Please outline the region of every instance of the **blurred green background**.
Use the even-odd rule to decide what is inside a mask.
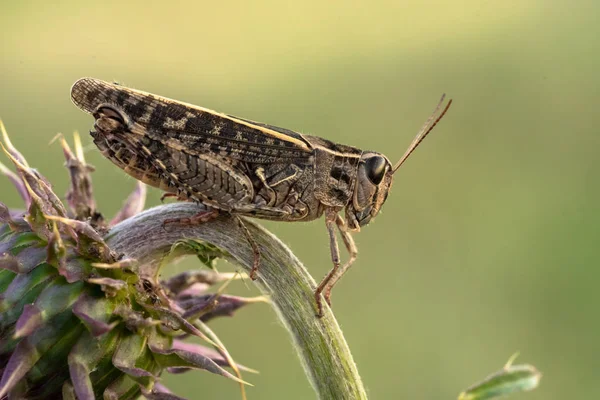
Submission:
[[[212,1],[124,2],[107,0],[99,2],[1,2],[0,11],[2,61],[0,65],[0,113],[16,146],[64,193],[67,183],[58,145],[47,145],[56,132],[89,131],[93,120],[70,104],[69,88],[77,78],[88,76],[117,81],[133,87],[248,118],[290,128],[399,158],[444,91],[456,101],[447,116],[396,176],[394,187],[382,214],[356,237],[360,252],[357,263],[333,293],[333,305],[372,399],[454,399],[463,388],[501,367],[514,350],[522,351],[520,361],[533,363],[545,374],[538,391],[513,397],[531,399],[600,398],[600,342],[598,244],[600,231],[598,175],[600,136],[596,125],[600,99],[599,3],[591,1],[392,1],[362,2]],[[256,386],[248,390],[249,399],[314,399],[286,333],[267,305],[255,305],[212,325],[238,361],[262,371],[258,376],[245,376]],[[308,223],[264,223],[291,247],[319,281],[330,266],[324,221]],[[102,157],[84,133],[88,161],[97,167],[94,179],[101,210],[109,216],[116,212],[135,182]],[[177,394],[193,399],[239,399],[236,383],[201,372],[165,378]],[[2,180],[0,200],[15,208],[20,202],[7,181]],[[232,291],[244,295],[256,293],[251,285],[237,284]],[[199,266],[191,258],[172,268],[172,272]],[[149,205],[159,204],[159,191],[150,190]]]

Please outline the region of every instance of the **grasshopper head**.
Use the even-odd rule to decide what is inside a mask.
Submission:
[[[362,226],[366,225],[378,214],[388,195],[393,179],[393,175],[410,155],[442,118],[452,103],[451,99],[445,107],[441,108],[445,96],[442,97],[435,110],[423,126],[401,159],[393,166],[387,158],[380,153],[372,152],[364,152],[359,162],[357,173],[357,178],[352,200],[346,208],[346,219],[351,230],[357,230]]]
[[[371,219],[376,216],[387,197],[391,186],[393,175],[392,165],[388,159],[380,153],[372,152],[366,152],[362,154],[358,167],[356,184],[354,190],[352,201],[346,209],[347,219],[352,229],[356,229],[369,223]]]

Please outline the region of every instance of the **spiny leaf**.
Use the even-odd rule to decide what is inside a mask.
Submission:
[[[72,312],[80,319],[92,335],[96,337],[104,334],[112,329],[114,325],[109,322],[115,307],[114,303],[105,298],[95,298],[85,294],[82,294],[79,298],[75,304],[74,304]]]
[[[127,375],[122,375],[110,384],[105,390],[103,394],[103,400],[119,400],[125,398],[131,398],[131,396],[139,392],[139,384]]]
[[[29,167],[26,160],[20,152],[16,149],[12,143],[5,127],[4,123],[0,119],[0,132],[2,135],[2,140],[6,146],[7,151],[12,157],[16,159],[22,164]]]
[[[230,273],[222,272],[217,272],[213,270],[195,270],[193,271],[186,271],[161,282],[163,286],[167,288],[176,295],[182,294],[183,291],[187,292],[189,288],[200,283],[206,286],[211,286],[217,283],[230,280],[243,279],[245,275],[237,272]],[[189,293],[192,295],[195,293]]]
[[[75,155],[71,149],[67,142],[61,134],[56,136],[60,141],[66,161],[66,165],[70,172],[71,183],[66,196],[69,206],[74,213],[77,220],[86,220],[92,216],[96,211],[96,204],[93,195],[91,177],[90,173],[95,169],[89,165],[85,163],[80,137],[77,132],[74,132]]]
[[[89,333],[83,334],[70,352],[68,360],[70,375],[73,386],[78,399],[94,399],[94,394],[90,377],[91,372],[102,358],[114,351],[118,337],[118,332],[114,330],[98,339]]]
[[[53,325],[45,327],[43,330],[38,330],[32,335],[22,339],[17,345],[4,369],[0,383],[0,398],[6,396],[22,379],[47,351],[53,347],[56,342],[56,338],[60,337],[60,333],[70,322],[71,314],[70,311],[62,314],[55,319]]]
[[[113,365],[130,376],[134,379],[142,377],[149,377],[156,378],[151,371],[145,369],[139,366],[138,361],[142,359],[146,350],[147,338],[134,334],[121,336],[118,346],[113,356]]]
[[[184,398],[180,397],[173,394],[169,391],[163,386],[159,384],[155,384],[153,390],[148,390],[142,389],[142,393],[146,399],[151,400],[187,400]]]
[[[56,280],[42,290],[33,305],[26,305],[21,315],[16,324],[14,338],[18,338],[30,335],[34,331],[39,328],[50,319],[70,307],[77,299],[80,294],[83,287],[83,282],[78,282],[71,284],[66,283],[62,278],[60,280]]]
[[[175,331],[180,330],[188,334],[196,336],[217,347],[220,347],[195,326],[185,319],[179,313],[163,307],[157,307],[146,305],[145,308],[158,314],[163,325]]]
[[[44,287],[55,278],[54,269],[51,265],[41,265],[27,274],[20,274],[15,277],[5,292],[0,295],[0,312],[5,312],[0,317],[1,324],[10,323],[15,322],[22,309],[18,304],[23,304],[32,303]]]
[[[238,378],[222,368],[219,365],[209,358],[201,354],[178,349],[169,349],[165,350],[157,347],[151,347],[155,360],[164,368],[171,367],[201,369],[220,375],[244,384],[252,386],[252,385]]]
[[[3,163],[0,162],[0,173],[6,176],[11,182],[16,189],[22,199],[27,206],[31,200],[22,180],[19,176],[6,167]]]
[[[183,350],[194,353],[200,354],[211,359],[213,361],[220,366],[225,367],[231,366],[224,356],[217,351],[211,348],[194,343],[190,343],[179,340],[174,340],[172,347],[175,349]],[[239,369],[243,371],[257,374],[258,371],[238,363],[235,364]],[[183,372],[176,368],[171,368],[170,371],[176,373]]]

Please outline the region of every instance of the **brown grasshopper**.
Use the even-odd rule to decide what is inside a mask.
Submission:
[[[177,198],[204,204],[210,211],[201,213],[187,221],[193,223],[205,221],[221,213],[230,213],[237,221],[254,249],[255,261],[250,277],[256,280],[259,263],[259,249],[239,215],[281,221],[309,221],[324,216],[330,240],[330,248],[333,267],[316,289],[315,296],[319,316],[323,315],[322,294],[329,305],[332,288],[357,258],[357,249],[351,234],[370,222],[379,212],[388,195],[394,174],[449,109],[451,99],[442,110],[443,96],[434,112],[421,129],[401,159],[394,165],[382,154],[335,143],[325,139],[217,112],[204,108],[91,78],[82,78],[73,85],[70,95],[76,106],[95,117],[94,130],[91,134],[96,145],[107,158],[130,175]],[[341,266],[336,232],[337,228],[350,255],[348,261]],[[344,218],[339,214],[345,209]]]

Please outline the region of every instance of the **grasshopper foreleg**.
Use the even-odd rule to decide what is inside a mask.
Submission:
[[[336,211],[330,209],[326,211],[325,218],[330,240],[330,248],[333,267],[321,282],[315,292],[315,297],[318,311],[317,315],[320,319],[323,315],[323,307],[321,293],[329,306],[331,306],[331,291],[334,286],[355,261],[357,256],[357,249],[355,243],[342,218],[338,215]],[[338,244],[335,230],[336,226],[339,230],[346,248],[349,253],[349,259],[340,269],[340,257]]]

